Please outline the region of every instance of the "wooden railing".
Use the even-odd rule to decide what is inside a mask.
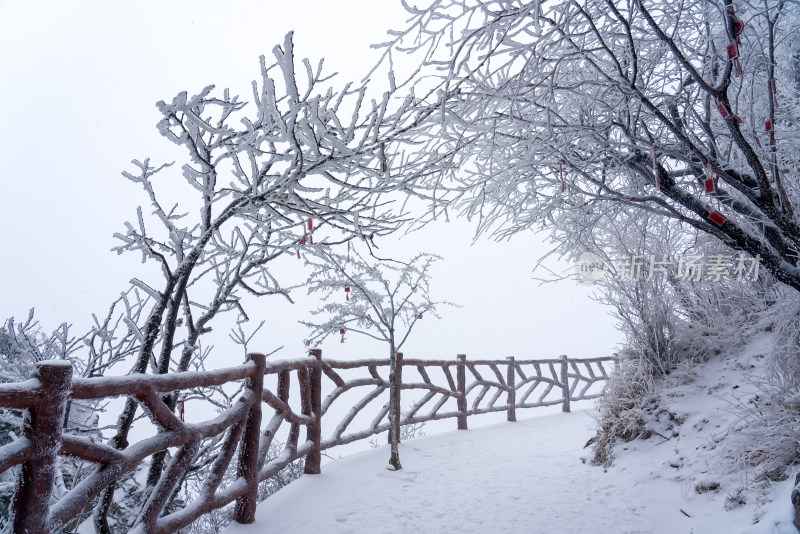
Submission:
[[[254,521],[258,484],[300,458],[305,458],[305,473],[320,473],[321,451],[388,431],[388,360],[335,361],[322,359],[321,350],[311,350],[308,359],[268,362],[262,354],[251,354],[244,365],[217,371],[72,379],[72,366],[63,362],[40,362],[36,378],[21,383],[0,384],[0,407],[28,410],[20,439],[0,448],[0,473],[20,464],[17,486],[12,505],[14,533],[41,534],[58,531],[91,506],[99,494],[155,453],[178,447],[145,502],[131,532],[172,533],[203,515],[235,502],[234,519],[242,524]],[[567,413],[571,402],[597,397],[598,391],[592,386],[608,378],[607,368],[614,358],[531,360],[469,360],[462,354],[455,360],[405,360],[398,354],[398,375],[404,397],[411,398],[410,407],[398,420],[399,426],[455,417],[459,429],[466,429],[468,416],[506,411],[508,421],[516,421],[516,409],[560,404]],[[120,450],[63,431],[65,411],[68,400],[95,400],[124,396],[137,400],[152,422],[156,433]],[[244,391],[233,404],[205,422],[182,422],[161,398],[164,393],[219,386],[244,380]],[[181,509],[167,512],[164,508],[204,441],[224,434],[222,444],[197,495]],[[60,455],[95,463],[96,469],[53,503],[53,482]],[[281,426],[289,427],[280,454],[268,460],[268,452]],[[275,411],[262,425],[262,407],[264,403]],[[229,469],[237,474],[227,484],[222,480]],[[368,423],[360,428],[356,421],[366,415]],[[300,438],[301,426],[306,428],[304,440]]]

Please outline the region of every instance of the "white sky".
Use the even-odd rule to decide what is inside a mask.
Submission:
[[[176,159],[171,143],[161,138],[154,126],[160,117],[154,105],[157,100],[170,100],[179,91],[197,92],[205,86],[230,87],[248,101],[250,81],[258,75],[258,55],[269,55],[288,30],[295,30],[296,57],[325,58],[329,69],[343,73],[342,81],[361,78],[378,56],[367,45],[383,40],[386,28],[402,26],[403,12],[398,0],[370,0],[280,2],[263,0],[110,2],[84,1],[0,0],[0,162],[0,227],[3,251],[0,266],[0,317],[24,317],[31,306],[47,329],[67,320],[83,332],[94,313],[102,313],[133,276],[146,278],[136,257],[120,257],[109,251],[115,244],[113,237],[144,199],[139,190],[120,175],[132,159],[152,158],[154,163]],[[464,305],[461,309],[442,309],[443,320],[422,321],[404,349],[407,356],[451,357],[462,352],[472,357],[609,355],[621,339],[605,309],[588,298],[592,290],[567,281],[540,287],[530,271],[547,248],[532,233],[501,244],[483,240],[471,247],[472,228],[465,222],[436,225],[386,247],[407,257],[419,250],[443,255],[432,284],[433,297]],[[295,323],[306,316],[311,299],[300,299],[296,307],[277,300],[257,307],[267,324],[253,349],[267,352],[281,345],[287,346],[282,358],[300,355],[305,329]],[[335,339],[322,346],[327,357],[367,357],[384,348],[351,338],[343,345]],[[296,271],[302,263],[288,257],[283,268]]]

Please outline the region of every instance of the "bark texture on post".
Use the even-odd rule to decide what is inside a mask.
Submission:
[[[570,389],[568,371],[568,357],[565,355],[561,355],[561,380],[563,391],[563,395],[562,412],[567,413],[571,412],[570,403]]]
[[[307,440],[312,441],[315,445],[306,456],[304,470],[304,474],[319,474],[321,470],[321,407],[322,403],[321,398],[322,364],[321,365],[322,351],[319,349],[313,349],[308,352],[315,360],[314,365],[310,368],[308,372],[310,411],[314,418],[314,422],[307,425]]]
[[[291,379],[290,371],[285,369],[278,372],[278,395],[280,400],[286,405],[288,405],[290,393],[290,377]],[[299,437],[300,425],[296,422],[291,422],[290,429],[287,439],[287,446],[295,450],[296,450]],[[302,395],[303,386],[301,381],[300,388]]]
[[[41,400],[37,405],[27,409],[23,425],[23,434],[30,442],[34,454],[32,459],[22,464],[16,485],[12,506],[13,514],[13,532],[19,534],[51,534],[48,523],[49,503],[57,466],[57,458],[61,445],[65,410],[71,387],[73,370],[70,363],[63,361],[47,361],[37,363],[37,377],[41,385],[40,390]]]
[[[467,430],[467,412],[466,387],[466,355],[460,354],[456,356],[458,360],[457,371],[457,390],[460,395],[457,400],[457,409],[459,413],[457,420],[458,428],[460,430]]]
[[[261,419],[262,417],[261,402],[263,389],[264,373],[266,365],[266,358],[264,354],[248,354],[248,359],[254,362],[256,366],[256,370],[248,380],[248,385],[253,403],[250,410],[243,435],[241,449],[237,471],[237,476],[246,478],[249,492],[236,500],[234,515],[234,520],[243,524],[254,523],[258,492],[258,459]]]
[[[509,389],[507,400],[508,404],[507,417],[507,421],[512,422],[516,422],[516,415],[515,406],[516,400],[515,377],[515,358],[512,356],[507,357],[508,364],[506,382]]]

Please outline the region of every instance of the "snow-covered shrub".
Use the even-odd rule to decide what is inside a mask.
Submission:
[[[773,276],[761,268],[745,276],[734,274],[716,279],[708,274],[714,265],[724,261],[732,268],[740,263],[752,266],[752,261],[733,252],[717,239],[699,234],[690,253],[700,258],[700,263],[706,267],[706,275],[699,280],[682,279],[673,284],[678,304],[679,313],[684,321],[681,328],[676,329],[676,343],[687,356],[696,361],[704,360],[723,353],[731,353],[744,344],[750,335],[764,326],[764,316],[772,313],[771,308],[781,297],[783,289]]]
[[[643,371],[658,375],[666,375],[676,365],[681,357],[680,349],[676,344],[676,331],[680,321],[672,290],[666,282],[657,279],[628,281],[614,279],[604,284],[604,296],[601,300],[613,306],[614,314],[619,320],[620,327],[625,337],[625,347],[636,356],[632,360],[643,366]]]
[[[627,349],[619,353],[617,367],[606,382],[602,396],[597,400],[598,420],[598,432],[589,442],[593,447],[592,462],[597,465],[610,466],[612,459],[612,445],[618,439],[629,441],[643,436],[647,432],[643,415],[643,405],[652,394],[654,387],[654,371],[651,367],[651,363],[639,353]]]
[[[738,459],[742,467],[756,470],[755,482],[766,482],[785,479],[791,466],[800,460],[800,295],[788,295],[775,309],[774,343],[766,375],[758,384],[760,391],[747,405],[742,406],[743,414],[742,426],[735,433],[739,455]]]
[[[676,374],[676,369],[732,351],[744,344],[748,336],[763,325],[761,319],[765,312],[777,299],[775,279],[762,271],[757,278],[734,275],[738,256],[717,240],[686,230],[675,224],[634,217],[623,217],[624,224],[606,224],[602,242],[614,275],[601,279],[598,299],[611,307],[625,339],[618,366],[607,383],[598,404],[598,433],[594,440],[593,462],[608,465],[611,460],[611,449],[617,439],[627,441],[663,431],[674,423],[674,417],[659,418],[658,391],[663,380]],[[639,272],[626,271],[631,263],[613,262],[614,254],[643,259]],[[730,268],[727,276],[710,276],[714,269],[724,265]],[[647,258],[658,263],[659,270],[648,269]]]
[[[678,370],[723,354],[728,354],[745,343],[748,337],[764,324],[762,318],[775,300],[775,288],[769,283],[734,282],[714,284],[709,282],[691,283],[674,281],[660,293],[646,284],[636,284],[626,288],[621,286],[605,293],[605,301],[614,306],[626,339],[625,347],[619,354],[619,364],[612,373],[598,401],[597,434],[593,441],[593,463],[609,465],[612,458],[611,448],[617,439],[624,441],[648,437],[663,430],[657,416],[660,412],[658,392],[666,380],[691,380],[691,375]],[[800,401],[797,386],[800,382],[800,365],[795,344],[794,358],[790,357],[792,344],[787,341],[780,364],[776,358],[770,387],[783,401],[771,401],[774,406],[790,398],[787,392],[793,385],[798,408]],[[795,439],[800,437],[800,412],[787,419],[785,410],[779,418],[794,429]],[[800,320],[796,317],[799,309],[783,314],[796,320],[794,333],[800,332]],[[747,441],[762,444],[764,439],[760,438]]]

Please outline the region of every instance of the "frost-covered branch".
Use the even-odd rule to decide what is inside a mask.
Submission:
[[[317,345],[329,336],[342,334],[341,330],[363,334],[378,340],[393,344],[393,352],[399,351],[417,322],[427,314],[437,317],[436,306],[452,303],[432,301],[430,297],[430,271],[432,264],[440,257],[428,254],[419,254],[407,263],[396,261],[369,261],[352,246],[347,256],[330,251],[325,247],[315,247],[306,254],[306,263],[313,267],[307,283],[308,293],[320,293],[325,304],[310,313],[324,317],[322,322],[301,321],[312,330],[306,342],[307,346]]]
[[[755,4],[722,0],[704,3],[597,0],[558,2],[467,1],[439,0],[426,9],[409,8],[409,24],[384,46],[387,54],[406,54],[420,66],[405,84],[428,96],[416,108],[439,110],[426,116],[393,147],[404,154],[397,165],[415,194],[432,202],[431,218],[456,211],[477,222],[479,231],[505,237],[534,226],[557,227],[566,213],[573,222],[579,214],[586,225],[602,211],[649,210],[717,237],[730,247],[761,258],[766,268],[780,280],[800,290],[800,222],[795,215],[800,196],[798,170],[800,83],[796,73],[800,8],[794,2],[770,1]]]

